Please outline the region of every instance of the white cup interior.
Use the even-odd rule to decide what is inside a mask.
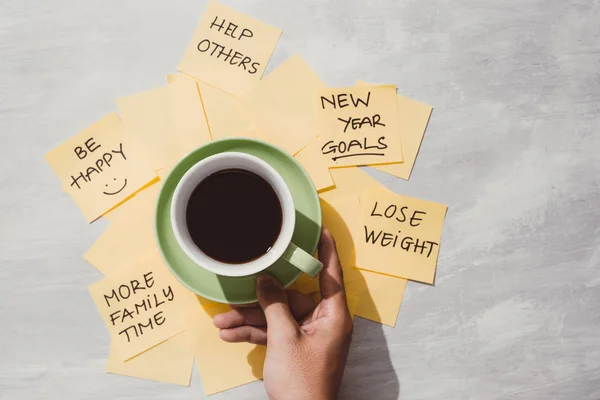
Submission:
[[[225,152],[208,157],[196,164],[186,172],[179,182],[174,193],[171,208],[171,222],[175,237],[186,254],[201,267],[214,273],[226,276],[244,276],[257,273],[267,268],[280,258],[290,243],[293,234],[295,223],[295,209],[292,196],[287,185],[283,179],[269,164],[254,156],[245,153],[233,152]],[[200,250],[193,241],[187,228],[186,213],[188,201],[193,191],[203,179],[219,171],[234,168],[243,169],[255,173],[267,181],[274,190],[278,197],[282,208],[282,224],[279,236],[270,250],[264,255],[259,258],[243,264],[229,264],[221,262],[210,257]]]

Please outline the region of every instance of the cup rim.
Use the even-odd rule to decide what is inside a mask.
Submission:
[[[268,268],[280,258],[291,242],[295,227],[295,209],[292,195],[285,181],[277,171],[265,161],[250,154],[232,151],[212,155],[200,161],[191,167],[180,179],[173,194],[170,213],[173,232],[178,243],[186,255],[200,267],[218,275],[237,277],[247,276],[258,273]],[[191,192],[204,179],[210,175],[222,170],[232,168],[245,168],[232,165],[210,169],[211,164],[217,164],[228,158],[249,163],[259,168],[259,172],[252,170],[268,182],[278,196],[282,210],[282,226],[278,237],[270,250],[262,256],[249,262],[238,264],[227,264],[214,259],[204,253],[195,245],[187,229],[187,222],[185,216],[189,195],[182,198],[184,190]]]

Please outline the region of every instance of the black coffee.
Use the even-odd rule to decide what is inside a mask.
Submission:
[[[186,212],[187,227],[192,239],[198,248],[208,256],[221,262],[232,264],[239,264],[249,262],[262,256],[268,252],[279,236],[282,224],[282,209],[278,196],[269,183],[255,173],[240,169],[227,169],[212,174],[199,183],[192,193],[187,205]]]

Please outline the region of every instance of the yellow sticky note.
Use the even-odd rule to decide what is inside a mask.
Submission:
[[[207,84],[199,82],[201,96],[209,126],[212,138],[214,140],[232,137],[247,137],[264,140],[264,136],[245,114],[241,106],[239,99],[219,89]]]
[[[128,266],[145,257],[158,251],[154,235],[154,207],[161,185],[155,184],[141,192],[122,206],[106,215],[111,223],[93,245],[88,249],[83,258],[106,276],[112,275],[124,266]]]
[[[173,136],[174,142],[179,153],[174,161],[178,162],[181,157],[197,147],[210,141],[211,139],[206,119],[203,113],[202,103],[199,94],[198,85],[190,82],[176,82],[168,85],[170,98],[169,99],[170,112],[172,123],[172,131],[168,134]],[[176,163],[172,163],[159,168],[171,167]]]
[[[393,327],[395,326],[407,283],[406,279],[381,274],[368,271],[363,271],[354,269],[360,273],[359,277],[350,287],[354,289],[363,285],[365,288],[358,297],[355,314],[360,317],[384,324]]]
[[[120,273],[106,278],[90,286],[89,290],[116,347],[120,360],[127,360],[187,329],[182,313],[196,297],[172,276],[158,254],[156,253],[130,266]]]
[[[173,74],[168,74],[166,75],[166,79],[168,84],[182,82],[199,82],[195,78],[191,77],[188,75],[181,73],[175,73]]]
[[[360,224],[360,208],[358,197],[352,196],[340,197],[327,201],[322,199],[323,223],[330,231],[336,240],[336,245],[344,271],[344,280],[347,292],[357,296],[356,315],[370,320],[391,326],[395,326],[407,281],[404,279],[354,268],[356,258],[355,253],[356,231]]]
[[[111,343],[106,369],[107,373],[115,374],[175,384],[183,386],[189,386],[193,364],[194,356],[190,346],[188,332],[185,331],[127,361],[121,360],[115,342]]]
[[[227,343],[222,341],[219,336],[219,329],[215,328],[212,322],[214,315],[230,311],[230,306],[205,300],[199,312],[188,315],[186,319],[189,328],[196,357],[196,361],[206,394],[209,395],[262,379],[263,375],[263,367],[266,354],[266,347],[245,343]]]
[[[156,180],[151,184],[136,193],[127,202],[103,215],[103,217],[112,222],[122,220],[126,223],[135,219],[137,215],[143,215],[147,218],[152,219],[156,200],[162,185],[162,180]],[[159,175],[165,170],[160,170],[155,172]]]
[[[351,195],[360,195],[365,189],[377,186],[384,188],[384,186],[358,167],[348,167],[346,168],[339,168],[331,169],[330,171],[335,184],[335,188],[328,190],[319,193],[319,197],[329,202],[334,201],[332,200],[345,198]]]
[[[143,192],[147,189],[160,182],[160,176],[159,171],[154,171],[158,176],[131,195],[129,196],[121,202],[114,206],[101,215],[106,218],[109,214],[113,215],[114,214],[118,214],[120,209],[128,209],[127,205],[131,199],[135,198],[136,195]],[[65,190],[67,185],[63,184],[63,190]]]
[[[117,99],[120,117],[124,122],[132,139],[143,147],[151,164],[156,170],[173,165],[188,152],[211,140],[196,82],[181,80],[158,88]]]
[[[170,172],[171,172],[172,166],[168,167],[167,167],[156,170],[156,172],[159,177],[161,181],[164,181]]]
[[[45,156],[48,163],[62,182],[62,189],[70,195],[78,206],[88,221],[92,221],[130,196],[145,185],[155,179],[156,175],[150,167],[133,142],[126,137],[124,125],[115,113],[111,113],[52,150]]]
[[[324,190],[333,187],[334,183],[326,161],[321,155],[318,146],[309,145],[295,155],[295,158],[306,170],[310,176],[315,186],[318,191]]]
[[[282,32],[278,29],[211,0],[207,7],[179,65],[178,70],[232,94],[239,94],[257,83],[263,74]]]
[[[346,215],[346,211],[351,210],[351,200],[345,199],[340,200],[335,203],[326,201],[321,199],[320,203],[322,212],[322,222],[325,228],[327,228],[335,239],[341,265],[344,269],[344,281],[347,282],[349,277],[345,270],[349,270],[353,267],[355,260],[355,250],[353,232],[355,226],[353,223],[355,217]],[[352,293],[359,293],[356,290]]]
[[[443,224],[447,209],[446,205],[395,194],[386,189],[375,188],[371,190],[367,190],[360,196],[361,212],[361,225],[357,233],[357,252],[356,267],[363,269],[378,272],[426,283],[433,284],[434,280]]]
[[[257,127],[248,117],[243,110],[238,98],[213,86],[197,80],[189,75],[180,73],[167,75],[167,83],[172,83],[184,81],[192,81],[198,84],[206,118],[211,136],[213,140],[234,137],[247,137],[261,140],[265,140],[264,135],[259,131]]]
[[[315,95],[318,90],[324,88],[324,85],[316,74],[299,55],[294,55],[267,75],[257,86],[242,96],[241,100],[250,117],[254,120],[269,142],[274,144],[294,155],[298,152],[317,136],[317,127],[315,110],[317,102]]]
[[[398,121],[396,87],[392,85],[381,86],[333,88],[322,89],[315,94],[318,100],[316,110],[319,137],[318,141],[321,153],[331,167],[337,167],[378,164],[402,161],[402,149],[400,136],[398,130]]]
[[[432,112],[432,107],[428,105],[403,96],[397,95],[397,105],[399,120],[399,124],[398,128],[401,137],[403,161],[402,163],[374,166],[378,169],[406,180],[409,180],[424,135]],[[369,84],[359,81],[356,85],[363,86],[370,86]]]

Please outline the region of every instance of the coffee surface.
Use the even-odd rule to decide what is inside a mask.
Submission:
[[[255,173],[240,169],[227,169],[212,174],[199,183],[188,200],[186,211],[186,220],[189,233],[196,246],[209,257],[221,262],[231,264],[241,264],[255,260],[268,252],[279,236],[282,224],[282,209],[278,196],[269,183]]]

